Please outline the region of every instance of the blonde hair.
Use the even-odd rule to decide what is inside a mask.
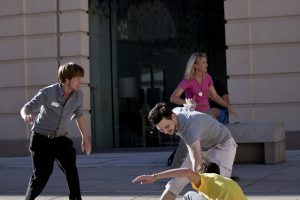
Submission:
[[[184,77],[185,79],[190,80],[193,76],[195,73],[194,64],[196,64],[198,56],[199,58],[206,57],[206,55],[207,54],[199,52],[201,53],[193,53],[190,57],[187,63],[185,72]]]

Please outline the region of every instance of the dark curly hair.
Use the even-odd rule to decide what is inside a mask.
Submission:
[[[215,173],[220,175],[220,170],[219,166],[215,163],[208,161],[204,162],[203,162],[200,167],[199,173]]]
[[[156,126],[163,118],[168,119],[172,119],[172,115],[173,113],[171,107],[166,103],[162,102],[155,104],[155,107],[150,110],[148,117],[149,122],[154,126]]]

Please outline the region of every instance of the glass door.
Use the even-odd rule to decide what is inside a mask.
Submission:
[[[224,1],[216,0],[192,0],[188,1],[176,0],[171,1],[167,0],[89,0],[90,30],[90,54],[92,98],[91,96],[94,145],[98,148],[114,147],[119,148],[152,147],[165,147],[176,146],[178,138],[167,136],[158,132],[150,126],[147,119],[148,112],[158,101],[169,101],[169,97],[182,79],[189,56],[194,52],[204,51],[208,54],[209,66],[209,72],[222,78],[226,78],[224,11]]]

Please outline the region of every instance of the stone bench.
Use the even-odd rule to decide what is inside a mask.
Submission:
[[[263,121],[258,122],[252,122],[234,123],[226,125],[231,132],[233,137],[239,146],[236,154],[235,163],[255,163],[274,164],[286,161],[285,160],[285,132],[283,122]]]

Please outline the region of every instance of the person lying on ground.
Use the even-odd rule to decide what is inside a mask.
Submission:
[[[217,164],[212,162],[203,162],[200,166],[199,170],[196,172],[188,168],[180,168],[168,170],[157,173],[150,175],[142,175],[137,177],[132,181],[133,183],[148,184],[153,183],[158,180],[161,179],[179,177],[184,177],[188,178],[191,182],[193,188],[199,192],[190,191],[186,193],[183,197],[184,200],[248,200],[241,188],[236,182],[229,178],[224,177],[219,174],[220,170]]]

